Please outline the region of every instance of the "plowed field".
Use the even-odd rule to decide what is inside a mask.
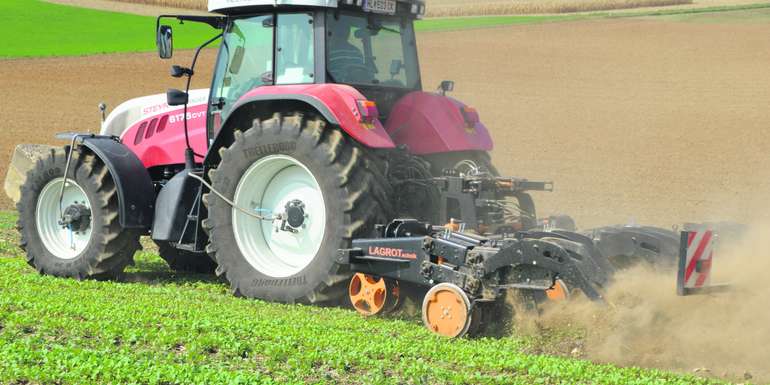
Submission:
[[[582,227],[629,221],[661,225],[712,219],[746,220],[767,215],[764,209],[770,186],[770,138],[765,131],[770,114],[766,106],[769,97],[770,23],[712,16],[683,21],[667,18],[605,19],[456,32],[422,33],[419,39],[425,89],[430,89],[444,78],[458,82],[454,96],[478,108],[497,141],[493,158],[503,173],[557,182],[554,193],[537,193],[541,214],[561,212],[573,215]],[[0,126],[4,131],[0,150],[8,160],[14,145],[21,142],[51,142],[55,131],[98,129],[98,103],[105,100],[111,107],[128,98],[183,87],[182,82],[167,75],[169,63],[147,53],[47,59],[0,61]],[[209,50],[202,59],[197,86],[206,88],[215,52]],[[178,53],[173,62],[188,64],[190,53]],[[8,209],[11,203],[3,195],[0,206]],[[5,174],[5,165],[0,163],[0,173]]]

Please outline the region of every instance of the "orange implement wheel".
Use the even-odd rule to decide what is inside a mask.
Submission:
[[[422,307],[422,316],[425,326],[432,331],[437,334],[453,338],[462,337],[467,333],[472,322],[471,303],[466,293],[456,285],[448,283],[442,283],[431,288],[426,295]]]
[[[569,291],[565,283],[561,280],[557,279],[554,285],[551,289],[546,290],[546,295],[548,300],[555,301],[561,301],[565,300],[569,298]]]
[[[381,278],[376,278],[372,276],[361,273],[356,273],[351,279],[348,292],[350,301],[354,308],[360,313],[366,316],[371,316],[386,313],[395,309],[399,303],[400,291],[397,281]]]

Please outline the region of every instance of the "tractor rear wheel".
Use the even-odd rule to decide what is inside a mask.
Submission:
[[[81,279],[86,278],[112,278],[118,276],[128,264],[133,263],[133,255],[140,248],[139,239],[140,235],[137,231],[124,229],[119,225],[117,189],[106,165],[91,153],[73,151],[66,182],[64,178],[68,150],[53,149],[46,157],[40,159],[28,175],[25,183],[21,188],[21,198],[17,205],[19,216],[18,227],[21,234],[21,248],[27,253],[27,262],[43,274]]]
[[[170,269],[174,271],[195,273],[208,274],[213,274],[217,265],[206,253],[196,253],[179,249],[172,246],[169,242],[163,241],[154,241],[158,247],[158,252],[162,259],[166,261]]]
[[[327,127],[323,120],[296,113],[291,115],[276,114],[270,119],[255,122],[247,132],[235,131],[233,144],[220,150],[221,164],[209,173],[213,189],[232,200],[239,209],[233,208],[216,194],[208,194],[203,197],[210,216],[202,223],[209,233],[210,243],[207,250],[218,265],[217,274],[224,275],[236,295],[282,302],[306,302],[313,303],[339,301],[345,298],[350,274],[346,267],[336,262],[337,250],[350,247],[352,239],[371,236],[375,225],[388,221],[390,188],[379,174],[378,165],[353,141],[333,127]],[[264,216],[262,220],[255,218],[253,214]],[[251,216],[240,210],[250,210]]]

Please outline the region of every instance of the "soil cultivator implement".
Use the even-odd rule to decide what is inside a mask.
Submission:
[[[488,324],[496,322],[506,294],[513,289],[525,300],[535,304],[547,300],[563,300],[578,292],[594,301],[603,302],[602,291],[610,282],[614,271],[636,264],[645,263],[673,272],[680,248],[688,263],[680,270],[691,288],[684,289],[689,294],[701,290],[716,290],[707,280],[711,265],[713,241],[716,231],[713,226],[699,226],[701,232],[684,231],[681,246],[675,231],[649,227],[617,226],[579,232],[541,226],[537,228],[481,236],[475,231],[460,231],[456,223],[438,226],[412,219],[399,219],[379,228],[379,237],[354,240],[350,249],[340,250],[338,260],[358,273],[354,276],[349,289],[349,296],[355,309],[365,315],[386,314],[397,306],[401,284],[407,283],[427,290],[422,303],[422,316],[426,327],[439,334],[454,337],[481,332]],[[486,175],[473,177],[453,176],[432,179],[442,194],[441,200],[466,199],[470,208],[479,202],[496,207],[505,204],[500,198],[518,193],[522,185],[542,187],[551,185]],[[553,218],[547,222],[573,223],[562,218]],[[463,186],[454,192],[448,186]]]
[[[173,65],[170,75],[186,82],[186,89],[129,100],[104,117],[100,134],[69,134],[63,147],[24,144],[17,147],[5,183],[6,192],[17,202],[22,245],[30,265],[41,273],[82,279],[119,277],[140,247],[139,236],[150,236],[172,269],[214,273],[226,280],[235,295],[289,303],[350,303],[364,315],[384,314],[396,308],[407,292],[423,299],[422,313],[426,326],[437,333],[458,338],[496,320],[495,308],[508,292],[516,291],[529,302],[567,298],[577,291],[598,302],[616,270],[639,262],[676,269],[679,252],[684,250],[682,293],[706,285],[711,255],[693,246],[711,233],[684,236],[662,228],[617,226],[579,232],[570,217],[537,218],[531,191],[552,191],[553,183],[501,176],[489,160],[493,142],[477,110],[447,95],[455,85],[444,80],[436,93],[423,91],[413,22],[426,14],[423,0],[209,0],[210,16],[160,15],[155,28],[159,56],[165,60],[173,56],[172,21],[204,23],[212,27],[211,38],[199,47],[189,68]],[[200,49],[218,43],[219,52],[210,89],[189,90]]]

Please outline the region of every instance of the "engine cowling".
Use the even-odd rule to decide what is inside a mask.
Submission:
[[[184,150],[186,146],[184,136],[184,106],[169,106],[166,101],[166,94],[159,94],[132,99],[121,104],[112,111],[102,125],[101,134],[120,137],[122,142],[133,151],[147,168],[155,166],[184,163]],[[206,116],[209,93],[208,89],[190,90],[189,104],[187,113],[190,142],[194,150],[199,153],[206,153]]]

